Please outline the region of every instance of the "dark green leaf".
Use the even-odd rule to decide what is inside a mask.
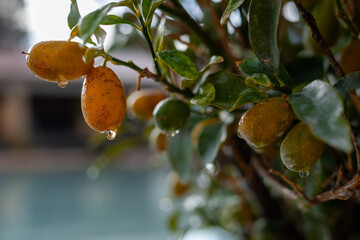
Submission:
[[[320,80],[315,80],[300,91],[289,95],[289,99],[294,111],[299,118],[309,126],[313,134],[324,141],[332,147],[345,151],[351,151],[352,147],[349,132],[349,127],[347,121],[342,117],[343,109],[343,104],[341,99],[336,90],[327,83]]]
[[[198,75],[196,79],[192,80],[186,80],[186,79],[182,81],[183,86],[192,89],[196,89],[197,87],[198,86],[204,83],[204,82],[208,76],[210,70],[212,66],[212,65],[223,62],[224,61],[223,57],[219,56],[212,56],[209,61],[209,63],[198,72]]]
[[[99,25],[106,16],[109,10],[118,4],[119,3],[109,3],[100,8],[95,11],[90,13],[83,18],[80,22],[79,27],[80,38],[85,42],[93,35],[98,28]]]
[[[211,163],[214,161],[217,155],[220,148],[221,144],[225,141],[227,133],[226,128],[226,124],[222,122],[214,124],[210,125],[209,125],[204,128],[200,134],[198,142],[198,151],[204,165]]]
[[[142,10],[143,16],[145,20],[145,24],[146,26],[150,24],[150,20],[152,19],[153,15],[154,14],[156,9],[165,1],[163,0],[143,0],[142,3]]]
[[[242,4],[243,4],[244,0],[229,0],[229,2],[222,16],[220,21],[221,25],[224,25],[228,20],[228,19],[232,12],[239,8]]]
[[[211,101],[213,101],[215,98],[215,87],[210,83],[205,83],[204,85],[200,87],[198,94],[190,100],[191,104],[193,104],[203,106],[209,105]]]
[[[250,5],[249,16],[249,29],[250,37],[253,49],[256,55],[261,62],[272,72],[278,75],[279,67],[279,63],[280,59],[277,44],[277,30],[282,0],[252,0]]]
[[[190,161],[192,154],[192,145],[189,131],[183,130],[178,134],[173,137],[169,138],[168,143],[167,155],[170,163],[172,167],[178,174],[183,182],[187,182],[190,176]]]
[[[247,86],[245,82],[245,78],[241,76],[237,75],[224,71],[220,71],[209,76],[206,81],[213,84],[215,88],[216,94],[215,99],[210,103],[214,106],[232,111],[241,106],[248,103],[256,103],[265,101],[269,98],[267,94],[256,90]]]
[[[349,74],[339,79],[334,85],[334,87],[338,92],[343,93],[360,87],[360,72],[354,72]]]
[[[78,22],[81,17],[79,11],[78,7],[77,2],[76,0],[71,0],[70,12],[69,13],[67,19],[69,28],[72,29]]]
[[[278,86],[281,86],[280,82],[284,82],[287,89],[291,90],[293,86],[292,81],[287,71],[283,65],[281,63],[279,69],[279,73],[277,77],[262,64],[258,59],[254,58],[248,58],[244,60],[244,61],[240,66],[242,71],[248,75],[251,76],[254,74],[259,73],[263,73],[267,75],[271,81],[272,82]]]
[[[158,53],[158,57],[164,62],[177,74],[183,77],[185,77],[191,79],[195,79],[198,75],[198,73],[195,67],[195,64],[186,55],[179,51],[173,50],[166,50]]]

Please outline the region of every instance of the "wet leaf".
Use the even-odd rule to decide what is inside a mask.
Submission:
[[[352,150],[352,146],[350,138],[348,122],[342,117],[343,109],[343,105],[342,100],[334,88],[324,81],[318,80],[314,80],[300,91],[289,95],[289,100],[297,116],[310,127],[311,132],[317,137],[333,147],[346,152]]]
[[[198,142],[198,149],[200,157],[204,165],[211,163],[213,163],[217,155],[221,145],[225,140],[227,135],[226,127],[226,123],[221,122],[220,123],[212,124],[205,127],[204,128],[200,134]]]
[[[237,9],[243,4],[244,0],[230,0],[222,16],[220,21],[221,25],[223,25],[227,22],[229,17],[230,17],[231,13]]]
[[[218,107],[222,109],[226,109],[232,111],[241,106],[248,103],[256,103],[265,101],[269,98],[267,94],[256,90],[247,86],[245,82],[245,78],[241,76],[230,73],[226,71],[220,71],[209,76],[206,81],[213,84],[215,88],[216,94],[215,99],[211,103],[211,105]]]
[[[215,98],[215,87],[210,83],[206,83],[202,86],[201,86],[198,92],[198,94],[190,100],[191,104],[193,104],[203,106],[209,105],[211,101],[213,101]]]
[[[273,73],[277,74],[279,70],[279,64],[280,58],[278,49],[277,44],[277,29],[279,20],[281,5],[282,1],[280,0],[262,1],[264,0],[252,0],[250,5],[249,16],[249,30],[251,42],[255,54],[262,63]]]
[[[195,79],[198,75],[198,73],[195,67],[195,65],[190,58],[189,59],[186,55],[179,51],[173,50],[165,50],[163,51],[158,53],[158,57],[164,62],[177,74],[183,77],[185,77],[191,79]]]
[[[341,93],[345,93],[346,92],[360,87],[360,72],[355,72],[348,74],[341,78],[335,83],[333,87],[339,92]]]

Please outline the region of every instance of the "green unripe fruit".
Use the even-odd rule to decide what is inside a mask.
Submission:
[[[280,97],[274,97],[276,98],[271,98],[266,102],[261,103],[257,104],[251,108],[241,117],[238,128],[238,133],[242,138],[246,140],[249,145],[256,149],[263,148],[278,140],[292,124],[294,118],[294,114],[292,110],[290,105]]]
[[[178,130],[182,128],[186,123],[190,115],[190,109],[188,105],[184,102],[178,99],[168,98],[159,102],[154,109],[153,114],[155,119],[155,123],[159,129],[165,132],[173,132]]]
[[[320,157],[324,149],[325,144],[321,141],[314,137],[311,133],[309,128],[304,122],[299,123],[291,129],[282,142],[280,148],[280,154],[282,161],[287,168],[292,171],[299,172],[304,172],[309,170],[316,162]]]

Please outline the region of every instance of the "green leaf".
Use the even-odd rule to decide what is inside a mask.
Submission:
[[[261,86],[267,88],[268,88],[273,84],[270,80],[266,74],[258,73],[256,73],[251,76],[252,77],[247,77],[245,80],[246,85],[248,85],[248,86],[258,90],[261,91],[265,91],[265,89],[260,88],[257,86]]]
[[[253,49],[255,54],[262,63],[273,73],[277,74],[279,70],[279,64],[280,58],[278,49],[277,44],[277,29],[278,25],[281,6],[282,0],[252,0],[250,5],[249,16],[249,29],[250,37]]]
[[[223,25],[227,22],[229,17],[230,17],[231,13],[237,9],[243,4],[244,0],[229,0],[229,2],[222,16],[220,21],[221,25]]]
[[[241,106],[248,103],[256,103],[265,101],[269,98],[267,94],[256,90],[247,86],[245,82],[245,78],[241,76],[230,73],[226,71],[220,71],[211,75],[207,78],[206,82],[211,83],[214,85],[216,93],[215,99],[211,103],[211,105],[218,107],[222,109],[226,109],[232,111]]]
[[[124,1],[120,1],[117,5],[118,6],[125,6],[129,8],[134,14],[134,15],[138,17],[139,14],[138,13],[137,8],[138,10],[138,5],[137,0],[122,0]]]
[[[165,50],[163,51],[158,53],[158,57],[164,62],[177,74],[183,77],[185,77],[191,79],[195,79],[198,75],[198,73],[195,67],[195,65],[190,58],[189,59],[186,55],[179,51],[173,50]]]
[[[221,145],[225,140],[227,135],[227,131],[226,124],[222,122],[214,124],[212,124],[205,127],[204,128],[200,134],[198,142],[198,149],[200,157],[204,165],[211,163],[213,163],[217,155]]]
[[[73,29],[77,24],[80,18],[81,18],[77,3],[77,1],[75,0],[71,0],[70,12],[69,13],[67,19],[68,25],[70,29]]]
[[[159,52],[163,50],[164,50],[165,46],[165,32],[166,28],[165,25],[166,21],[166,17],[163,17],[160,22],[158,26],[157,27],[157,31],[154,40],[154,46],[155,52]]]
[[[138,30],[139,30],[141,31],[141,27],[138,26],[131,22],[127,21],[120,17],[119,16],[113,15],[109,14],[111,15],[106,15],[102,20],[100,24],[105,25],[112,25],[123,24],[127,24],[132,26]]]
[[[287,89],[290,90],[294,87],[293,86],[292,81],[289,74],[285,68],[282,64],[280,64],[278,76],[277,77],[262,64],[258,59],[254,58],[248,58],[244,60],[240,66],[241,70],[245,73],[250,76],[257,73],[263,73],[267,75],[271,81],[272,82],[278,86],[281,86],[280,82],[284,82]]]
[[[203,84],[207,77],[208,77],[209,73],[210,70],[213,65],[216,64],[220,63],[224,61],[223,57],[214,55],[214,56],[211,57],[208,64],[199,71],[198,74],[197,78],[193,80],[183,80],[183,83],[182,81],[183,86],[188,88],[193,89],[202,84]]]
[[[335,83],[333,87],[339,92],[341,93],[345,93],[346,92],[360,87],[360,72],[355,72],[348,74],[341,78]]]
[[[98,28],[99,25],[106,16],[109,10],[117,5],[119,3],[109,3],[100,8],[95,11],[90,13],[83,18],[80,22],[79,24],[79,28],[80,38],[85,42],[93,35]]]
[[[296,115],[310,127],[312,133],[317,137],[333,147],[346,152],[353,150],[350,138],[348,122],[342,117],[343,109],[343,104],[341,99],[336,90],[327,83],[320,80],[314,80],[300,91],[289,95],[289,100]]]
[[[149,25],[152,18],[154,14],[156,9],[165,1],[163,0],[143,0],[142,3],[142,10],[143,16],[145,20],[145,26]]]
[[[189,131],[183,129],[180,133],[168,139],[168,144],[167,155],[170,163],[172,167],[178,174],[183,182],[187,182],[190,176],[190,161],[192,154],[192,145]]]
[[[213,101],[215,98],[215,88],[213,84],[209,83],[205,83],[204,85],[200,87],[198,94],[196,94],[196,96],[191,99],[190,98],[190,103],[193,104],[203,106],[209,105],[211,101]]]

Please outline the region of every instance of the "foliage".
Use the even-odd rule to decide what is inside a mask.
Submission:
[[[72,0],[68,17],[68,24],[71,29],[71,39],[77,37],[89,47],[85,59],[100,56],[107,62],[128,67],[139,74],[139,79],[146,77],[152,79],[171,95],[173,100],[160,113],[155,107],[156,125],[160,119],[168,124],[162,130],[170,129],[166,153],[161,153],[168,161],[182,183],[188,186],[179,194],[169,194],[175,206],[169,218],[169,226],[176,236],[186,239],[196,227],[215,232],[227,231],[223,236],[239,239],[337,239],[356,239],[359,235],[358,221],[352,221],[359,209],[359,204],[355,199],[359,194],[360,176],[354,172],[360,163],[356,139],[359,135],[360,121],[360,101],[354,90],[360,87],[360,74],[356,71],[345,76],[331,50],[341,53],[348,43],[358,41],[360,27],[354,19],[360,15],[358,3],[344,4],[348,1],[332,0],[334,5],[324,4],[326,0],[315,1],[283,0],[263,1],[257,0],[199,1],[157,0],[125,0],[108,3],[85,16],[80,15],[76,0]],[[242,139],[237,136],[238,123],[242,115],[256,104],[265,102],[274,97],[281,97],[278,111],[289,110],[294,112],[297,119],[275,136],[276,141],[262,148],[253,149]],[[305,124],[316,141],[325,143],[325,149],[320,158],[310,170],[310,176],[289,171],[281,162],[279,148],[287,133],[299,122]],[[133,29],[132,34],[123,33],[119,27],[112,50],[120,46],[126,47],[135,42],[147,46],[153,59],[154,71],[140,67],[131,61],[123,61],[102,48],[106,33],[100,25],[113,25],[117,27],[124,24]],[[276,115],[259,122],[253,129],[272,129],[275,122],[279,122]],[[330,28],[326,20],[329,16],[338,19]],[[114,14],[116,8],[126,9],[124,14]],[[171,104],[175,98],[181,102],[181,108]],[[340,228],[344,218],[348,221],[348,228]],[[306,144],[296,144],[296,138],[290,146],[296,148]],[[151,119],[146,122],[152,127],[155,122]],[[114,146],[121,146],[122,142],[113,142]],[[182,124],[170,125],[180,119]],[[333,199],[348,200],[341,203]],[[299,158],[290,161],[307,161]],[[262,138],[261,130],[257,135]],[[141,41],[130,41],[135,38]],[[275,109],[264,109],[269,112]]]

